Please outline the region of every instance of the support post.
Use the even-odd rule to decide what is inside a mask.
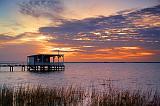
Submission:
[[[22,65],[22,71],[25,71],[25,67],[26,66]]]
[[[44,55],[42,55],[42,65],[44,62]]]
[[[13,72],[13,66],[10,66],[10,72]]]
[[[55,61],[55,59],[54,61],[55,57],[51,57],[53,58],[53,64]]]
[[[10,73],[11,71],[11,65],[10,67]]]
[[[64,55],[63,57],[63,65],[64,63]]]
[[[59,64],[59,55],[58,57],[58,66]]]

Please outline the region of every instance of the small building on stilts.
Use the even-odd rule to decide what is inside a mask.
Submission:
[[[57,53],[59,54],[40,54],[27,56],[27,69],[28,71],[39,72],[55,71],[64,71],[65,67],[64,62],[64,55],[62,54]]]

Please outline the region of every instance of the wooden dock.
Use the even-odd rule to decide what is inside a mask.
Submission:
[[[33,72],[45,72],[58,71],[64,71],[65,70],[65,66],[63,65],[28,65],[27,68],[28,71]]]
[[[7,63],[3,64],[5,63],[0,63],[0,68],[7,67],[8,67],[10,72],[13,72],[14,71],[14,67],[21,67],[22,71],[26,71],[26,66],[28,66],[24,64],[12,63]]]
[[[65,70],[64,59],[64,54],[59,54],[59,51],[58,54],[39,54],[27,56],[27,60],[26,64],[22,63],[24,64],[20,63],[22,64],[18,63],[0,63],[0,68],[3,67],[9,67],[9,71],[12,72],[13,72],[15,67],[21,67],[22,69],[22,71],[38,72],[43,72],[58,71],[63,71]]]
[[[36,72],[44,72],[59,71],[64,71],[65,69],[65,65],[61,64],[57,64],[45,65],[34,65],[20,64],[16,64],[7,63],[3,64],[0,64],[0,68],[6,67],[7,69],[8,67],[10,72],[14,72],[15,71],[14,68],[17,67],[21,67],[21,71],[25,71]]]
[[[41,72],[56,71],[64,71],[65,68],[64,63],[64,54],[59,54],[59,53],[57,54],[39,54],[27,56],[27,69],[28,71],[37,72]]]

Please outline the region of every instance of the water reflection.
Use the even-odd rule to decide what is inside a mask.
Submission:
[[[63,86],[70,85],[86,87],[93,87],[102,88],[107,85],[105,84],[111,83],[114,87],[121,88],[133,88],[131,89],[138,88],[146,88],[151,87],[149,88],[159,89],[160,87],[160,74],[159,67],[160,63],[65,63],[66,67],[65,71],[58,72],[42,73],[21,72],[19,68],[14,72],[8,72],[6,68],[1,68],[0,75],[0,84],[18,85],[19,84],[30,84],[34,85],[41,84],[45,86],[53,87],[54,86]]]

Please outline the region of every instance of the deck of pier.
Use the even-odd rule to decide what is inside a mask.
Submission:
[[[21,71],[25,71],[36,72],[42,72],[57,71],[64,71],[65,69],[65,65],[63,64],[57,64],[43,65],[34,65],[20,64],[16,64],[7,63],[3,64],[0,64],[0,68],[6,67],[7,69],[8,67],[8,71],[13,72],[15,71],[14,68],[19,67],[21,67]]]
[[[9,67],[9,71],[12,72],[13,72],[15,67],[22,67],[22,71],[38,72],[42,72],[55,71],[63,71],[65,70],[64,59],[64,54],[59,54],[59,51],[58,54],[39,54],[27,56],[27,63],[23,64],[25,63],[0,63],[0,68],[3,67]]]
[[[26,64],[12,63],[0,63],[0,68],[7,67],[8,67],[10,72],[13,72],[15,67],[21,67],[22,69],[22,71],[26,71],[27,64],[26,66]]]
[[[27,65],[27,70],[31,72],[45,72],[58,71],[64,71],[65,67],[64,65]]]

